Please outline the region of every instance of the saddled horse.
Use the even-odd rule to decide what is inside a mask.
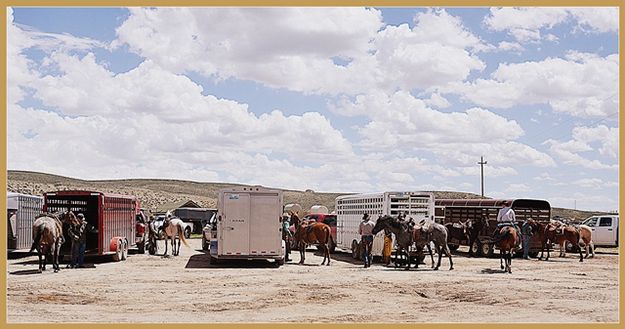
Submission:
[[[413,240],[417,247],[417,248],[427,246],[432,262],[432,268],[437,271],[441,264],[442,252],[444,252],[449,257],[450,265],[449,270],[453,270],[453,262],[450,250],[447,243],[448,239],[448,232],[444,225],[435,222],[431,220],[424,219],[416,224],[413,229]],[[438,254],[438,261],[436,266],[434,266],[434,261],[432,251],[429,243],[432,242]]]
[[[573,246],[577,246],[579,250],[579,261],[583,262],[583,256],[582,251],[587,245],[591,243],[591,230],[587,226],[582,229],[565,225],[561,222],[553,220],[546,224],[536,222],[536,226],[542,241],[541,254],[538,260],[542,259],[545,247],[547,248],[547,255],[545,260],[548,260],[550,256],[550,248],[552,243],[558,243],[561,247],[565,246],[567,241],[571,243]],[[594,257],[594,242],[592,248]],[[563,257],[564,255],[561,250],[560,256]],[[583,229],[583,233],[579,232]]]
[[[185,246],[189,247],[184,236],[184,231],[183,222],[180,218],[174,217],[170,217],[169,211],[165,220],[163,224],[163,230],[165,237],[165,249],[163,257],[167,257],[167,251],[168,249],[167,244],[167,240],[171,238],[172,252],[172,256],[178,256],[180,251],[180,242],[184,243]],[[177,247],[176,246],[176,239],[178,240]]]
[[[59,255],[61,246],[65,241],[63,234],[63,222],[70,218],[64,213],[59,214],[42,214],[36,217],[32,227],[32,231],[33,243],[30,250],[32,253],[36,248],[39,260],[39,267],[38,269],[40,273],[46,270],[47,260],[49,258],[51,259],[53,267],[55,273],[60,270],[59,263]]]
[[[505,272],[511,273],[511,267],[512,257],[520,240],[520,236],[518,234],[516,229],[513,226],[507,225],[499,228],[499,239],[497,245],[500,251],[500,263],[501,269]]]
[[[408,264],[405,270],[409,270],[411,265],[411,259],[409,250],[413,243],[412,226],[407,223],[389,215],[382,216],[379,216],[372,231],[374,235],[383,230],[392,232],[395,236],[395,241],[397,245],[397,253],[401,253],[403,251],[408,255],[407,260]]]
[[[470,234],[471,226],[472,225],[471,220],[468,220],[464,222],[459,221],[455,223],[448,223],[444,225],[448,232],[449,236],[448,235],[449,240],[454,239],[461,241],[468,241],[470,246],[471,240]]]
[[[316,244],[324,255],[321,265],[330,265],[330,243],[334,244],[330,227],[326,224],[314,221],[301,221],[297,215],[298,214],[292,213],[290,220],[290,224],[295,226],[294,240],[300,252],[300,259],[299,264],[304,264],[305,258],[305,250],[307,245]]]

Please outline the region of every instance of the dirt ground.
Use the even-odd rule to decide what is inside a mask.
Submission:
[[[37,273],[36,256],[9,259],[7,265],[7,319],[8,323],[43,322],[146,322],[155,323],[266,322],[329,323],[362,322],[373,323],[408,322],[618,322],[619,285],[617,249],[604,249],[594,258],[580,263],[571,253],[565,258],[553,257],[547,261],[513,259],[512,274],[501,273],[498,259],[467,258],[463,248],[454,254],[454,271],[449,271],[449,262],[444,258],[440,271],[433,271],[423,264],[418,270],[406,271],[375,264],[366,270],[346,253],[334,254],[331,266],[319,266],[322,258],[310,249],[306,256],[306,265],[297,265],[299,254],[292,255],[295,261],[276,269],[269,262],[237,262],[216,266],[208,265],[208,255],[200,250],[201,239],[189,240],[191,248],[182,247],[180,257],[167,257],[131,254],[126,261],[117,263],[104,259],[88,259],[88,268],[71,270],[62,265],[61,273],[53,273],[50,267],[42,274]]]

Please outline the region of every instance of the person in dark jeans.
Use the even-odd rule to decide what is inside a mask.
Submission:
[[[359,229],[359,233],[361,236],[361,240],[363,248],[364,266],[366,268],[371,266],[371,249],[374,237],[372,232],[375,225],[370,219],[368,213],[363,214],[363,222],[360,223]]]
[[[533,221],[530,217],[529,219],[525,220],[522,225],[521,228],[522,239],[523,257],[525,259],[529,259],[529,242],[531,238],[533,235],[533,230],[532,225],[531,225]]]
[[[74,268],[84,268],[84,258],[86,246],[87,226],[87,222],[84,217],[82,213],[77,214],[78,223],[71,225],[68,231],[69,235],[72,240],[71,255],[71,263],[67,267]]]
[[[290,226],[289,217],[287,213],[284,213],[282,217],[282,237],[285,242],[285,262],[286,262],[290,261],[289,254],[290,256],[291,248],[291,238],[292,234],[290,230]]]

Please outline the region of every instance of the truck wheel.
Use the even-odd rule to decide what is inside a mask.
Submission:
[[[144,254],[145,252],[145,243],[143,242],[141,242],[137,244],[138,253],[140,254]]]
[[[191,234],[191,229],[188,227],[187,227],[184,232],[185,239],[189,239]]]

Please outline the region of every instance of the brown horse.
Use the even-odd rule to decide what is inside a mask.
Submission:
[[[500,239],[497,244],[500,251],[500,263],[501,269],[505,272],[511,273],[511,268],[512,256],[516,249],[516,247],[519,241],[519,237],[515,228],[511,226],[504,226],[500,228],[499,235]],[[504,264],[504,259],[505,261],[505,267]]]
[[[50,258],[52,262],[53,268],[55,273],[60,270],[59,263],[59,255],[61,246],[65,241],[63,234],[63,223],[57,214],[42,214],[37,216],[33,224],[32,231],[33,243],[30,250],[31,253],[36,249],[38,254],[39,262],[39,272],[46,271],[47,259]],[[64,214],[59,215],[64,220],[69,217]]]
[[[294,212],[291,216],[290,224],[295,225],[296,231],[294,237],[295,242],[299,249],[300,253],[300,260],[299,264],[304,264],[305,258],[305,249],[307,245],[315,244],[320,248],[324,255],[321,265],[330,265],[330,250],[329,245],[330,243],[334,244],[330,227],[326,224],[314,221],[309,221],[301,222],[298,216]]]
[[[587,232],[583,232],[588,242],[580,237],[580,230],[574,227],[565,225],[560,222],[551,220],[548,224],[537,223],[539,228],[538,230],[539,234],[542,234],[542,241],[541,254],[538,260],[542,259],[545,246],[547,247],[547,255],[545,260],[548,260],[550,256],[550,248],[552,243],[556,243],[561,246],[565,246],[567,241],[572,243],[575,246],[579,247],[580,262],[583,262],[582,248],[586,247],[586,243],[590,243],[591,238],[587,236]],[[563,256],[562,252],[559,256]],[[594,244],[593,246],[593,252],[594,250]]]

